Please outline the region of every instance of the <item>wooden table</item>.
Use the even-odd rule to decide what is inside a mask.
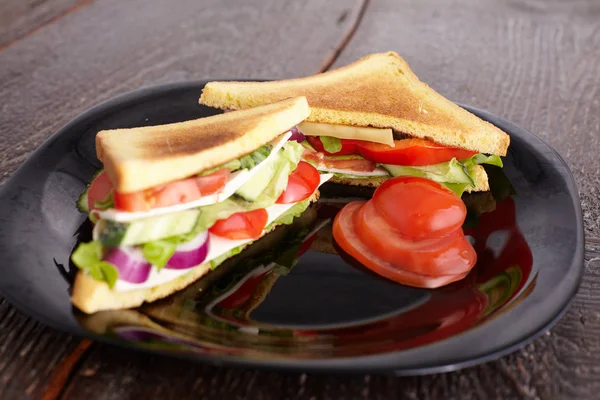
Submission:
[[[143,355],[80,339],[49,329],[0,301],[0,399],[64,397],[70,399],[205,398],[314,399],[406,397],[410,399],[463,398],[467,399],[552,398],[592,399],[600,397],[600,19],[600,4],[593,0],[419,0],[345,0],[332,1],[266,0],[227,1],[163,0],[7,0],[0,4],[0,178],[3,182],[48,136],[85,109],[112,96],[146,85],[201,78],[278,78],[302,76],[345,64],[371,52],[393,50],[403,55],[421,78],[450,99],[487,109],[532,131],[555,147],[569,163],[579,186],[587,233],[585,274],[580,291],[563,320],[548,333],[519,352],[487,364],[457,372],[417,378],[399,378],[376,376],[334,376],[280,373],[212,367]]]

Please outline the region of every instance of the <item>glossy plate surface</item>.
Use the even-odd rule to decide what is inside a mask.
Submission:
[[[423,290],[398,285],[368,273],[347,256],[339,256],[331,239],[330,219],[341,205],[338,191],[323,189],[323,200],[313,206],[295,223],[274,232],[187,289],[165,300],[133,310],[102,312],[88,317],[71,308],[69,292],[73,271],[68,259],[78,240],[90,235],[86,217],[76,211],[75,201],[100,165],[95,156],[94,137],[99,130],[169,123],[211,115],[219,112],[196,104],[204,82],[189,82],[137,90],[104,103],[79,116],[47,141],[14,174],[0,191],[0,292],[19,309],[56,329],[127,347],[214,363],[316,371],[393,372],[406,375],[445,371],[487,361],[513,351],[549,328],[561,316],[577,289],[583,270],[583,240],[582,217],[576,188],[568,168],[554,150],[532,134],[500,118],[472,108],[466,108],[512,135],[504,170],[517,194],[498,201],[487,195],[470,196],[466,200],[475,212],[466,231],[474,240],[479,260],[473,272],[463,281],[438,290]],[[502,176],[492,178],[492,184],[502,187]]]

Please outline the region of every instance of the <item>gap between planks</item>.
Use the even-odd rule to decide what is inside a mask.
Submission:
[[[325,72],[331,68],[331,67],[339,57],[342,52],[347,46],[357,30],[366,12],[367,7],[370,0],[362,0],[357,16],[354,22],[350,25],[338,47],[333,50],[320,66],[318,70],[319,73]]]
[[[54,370],[44,391],[41,398],[43,400],[55,400],[61,398],[73,378],[90,353],[93,347],[93,341],[86,339],[82,339],[75,349],[65,358],[60,363]]]

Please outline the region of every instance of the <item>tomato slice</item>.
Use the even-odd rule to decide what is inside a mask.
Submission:
[[[353,155],[357,154],[357,144],[362,142],[358,140],[346,139],[340,139],[342,144],[342,148],[339,152],[331,153],[326,151],[319,137],[315,136],[306,136],[307,141],[319,152],[323,153],[327,155],[337,155],[335,156],[343,155]]]
[[[410,272],[432,276],[461,274],[468,273],[475,264],[477,257],[475,251],[460,229],[445,237],[421,240],[417,242],[405,239],[398,235],[394,229],[377,211],[374,202],[368,200],[354,215],[354,222],[359,239],[374,253],[384,260]]]
[[[256,210],[236,213],[225,219],[219,220],[209,229],[209,232],[218,236],[233,240],[254,239],[258,239],[261,235],[268,221],[268,214],[265,208],[261,208]]]
[[[380,275],[399,283],[422,288],[436,288],[464,278],[468,274],[440,275],[434,276],[419,274],[402,269],[384,260],[367,247],[358,236],[354,222],[354,216],[365,202],[352,202],[345,206],[335,219],[333,225],[332,233],[335,240],[343,250],[363,265]]]
[[[320,174],[312,165],[304,161],[300,161],[297,167],[290,175],[288,179],[288,183],[286,188],[279,197],[276,202],[278,204],[288,204],[302,201],[310,197],[314,193],[320,182]]]
[[[95,209],[94,205],[96,201],[104,201],[113,189],[113,185],[105,171],[101,171],[94,179],[90,184],[88,191],[88,208],[90,211]]]
[[[376,169],[376,165],[374,162],[364,159],[337,159],[326,157],[324,157],[321,163],[325,168],[338,169],[360,172],[371,172]]]
[[[443,237],[461,228],[466,216],[466,207],[458,196],[438,183],[427,179],[414,177],[397,177],[388,180],[378,187],[373,196],[373,202],[378,211],[401,236],[418,240],[425,238]]]
[[[461,159],[468,158],[478,153],[472,151],[448,147],[431,142],[423,139],[412,138],[410,139],[394,140],[395,148],[384,144],[362,141],[356,145],[358,153],[365,158],[378,163],[398,165],[415,166],[431,165],[452,160],[452,158]]]
[[[115,190],[115,207],[120,210],[132,212],[137,211],[147,211],[153,209],[191,202],[205,196],[217,193],[221,191],[229,179],[230,173],[231,172],[225,168],[208,175],[188,178],[163,185],[140,191],[131,193],[120,193]]]

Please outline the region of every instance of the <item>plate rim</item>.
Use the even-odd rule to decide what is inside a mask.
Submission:
[[[388,357],[414,349],[363,356],[341,357],[326,359],[282,359],[278,358],[266,359],[246,358],[237,356],[178,353],[149,349],[81,330],[77,331],[58,324],[53,320],[39,315],[17,297],[2,290],[0,294],[13,306],[30,317],[54,329],[81,338],[91,338],[96,341],[151,354],[156,354],[222,366],[245,367],[286,371],[295,371],[360,373],[369,372],[390,372],[398,376],[409,376],[448,372],[491,361],[511,353],[532,342],[555,325],[565,315],[577,292],[583,279],[585,239],[582,208],[575,179],[568,165],[558,151],[537,135],[501,117],[484,110],[460,103],[456,104],[496,126],[493,120],[504,126],[508,126],[511,136],[516,131],[516,136],[537,148],[541,145],[554,154],[561,168],[555,168],[557,172],[564,180],[567,194],[573,206],[577,236],[575,240],[576,249],[565,271],[577,270],[577,275],[564,298],[562,308],[553,313],[553,317],[524,337],[520,337],[491,351],[484,351],[477,357],[458,358],[449,362],[405,368],[394,364],[394,360],[381,360],[382,357]],[[216,79],[198,79],[155,85],[148,85],[109,98],[85,110],[72,119],[45,140],[38,148],[31,152],[27,158],[11,175],[0,188],[0,198],[4,198],[13,182],[17,181],[24,168],[31,160],[47,150],[53,142],[76,126],[110,109],[161,93],[197,87],[201,89],[209,82]],[[221,81],[261,81],[261,79],[239,79],[225,78]],[[415,349],[422,349],[431,345],[423,345]]]

